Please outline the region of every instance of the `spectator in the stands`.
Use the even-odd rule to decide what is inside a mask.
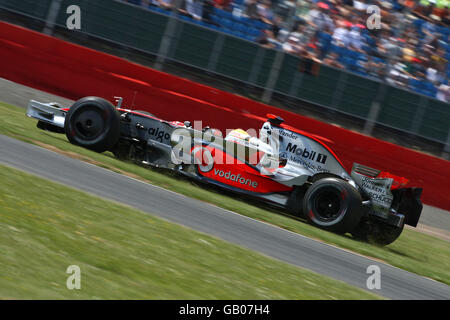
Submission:
[[[312,9],[314,5],[313,6],[312,0],[297,0],[296,7],[296,14],[295,12],[296,19],[297,21],[302,22],[306,21],[306,17],[307,17],[309,13]]]
[[[318,2],[315,9],[309,11],[307,18],[306,16],[306,21],[317,30],[319,31],[323,30],[326,26],[330,28],[330,29],[334,29],[334,24],[332,19],[330,18],[329,13],[329,6],[324,2]]]
[[[185,8],[188,14],[197,20],[201,20],[203,15],[203,9],[204,1],[202,0],[185,0]]]
[[[415,78],[420,79],[425,79],[426,70],[429,64],[429,60],[428,57],[422,55],[418,55],[411,67],[411,74],[415,75]]]
[[[356,10],[361,11],[367,12],[366,11],[368,6],[369,6],[366,2],[366,0],[354,0],[353,2],[353,6]]]
[[[340,10],[342,6],[343,8],[342,1],[340,0],[325,0],[325,2],[329,7],[329,13],[332,18],[335,17],[337,18],[340,14]]]
[[[343,65],[339,62],[338,61],[338,54],[335,52],[331,52],[327,54],[323,61],[323,63],[340,69],[344,69],[344,65]]]
[[[426,20],[422,25],[421,30],[425,35],[424,41],[425,43],[429,43],[435,38],[436,30],[436,25],[431,22]]]
[[[435,6],[432,13],[440,18],[440,21],[444,21],[443,20],[446,16],[447,15],[450,8],[450,4],[448,0],[436,0]]]
[[[405,7],[412,11],[416,8],[417,4],[418,3],[414,0],[398,0],[398,3],[404,7]]]
[[[374,60],[377,59],[370,56],[368,56],[368,60],[365,64],[365,67],[367,72],[369,76],[376,78],[382,78],[385,72],[385,70],[386,64],[381,60]]]
[[[403,39],[406,39],[406,43],[412,46],[412,50],[416,51],[420,43],[420,37],[416,30],[414,28],[408,27],[407,29],[406,27],[402,36]]]
[[[307,46],[307,45],[314,36],[315,32],[314,28],[310,25],[305,23],[299,23],[296,30],[294,32],[290,33],[290,36],[292,36],[298,39],[297,41],[297,45],[302,48]]]
[[[430,62],[427,69],[426,70],[426,77],[430,82],[435,83],[439,82],[440,78],[439,72],[436,67],[436,64],[432,61],[430,61]]]
[[[258,0],[247,0],[245,3],[245,15],[250,18],[255,20],[259,18],[258,15],[257,4],[258,6]]]
[[[396,61],[391,67],[387,75],[386,80],[389,84],[390,84],[401,87],[406,87],[408,82],[409,76],[405,71],[406,65],[401,62],[402,61]]]
[[[271,1],[269,0],[263,0],[262,2],[257,4],[257,14],[260,20],[265,23],[270,25],[273,24],[274,15],[272,10],[271,7]]]
[[[227,11],[231,10],[231,2],[232,4],[233,0],[214,0],[214,7],[219,8],[217,9],[227,10]]]
[[[443,83],[438,87],[438,91],[436,95],[436,98],[444,102],[450,103],[450,86]]]
[[[432,7],[429,0],[420,0],[418,5],[416,7],[416,12],[421,15],[425,17],[427,17],[431,14],[432,10]]]
[[[414,51],[414,46],[408,43],[408,44],[405,45],[402,51],[403,56],[403,60],[409,63],[411,63],[415,60],[416,54],[415,49]]]
[[[337,27],[334,31],[332,37],[333,44],[335,45],[344,47],[348,45],[349,39],[348,32],[349,34],[349,28],[350,28],[352,24],[342,19],[337,21]]]
[[[439,72],[444,72],[446,71],[446,67],[448,63],[448,60],[445,58],[446,52],[442,47],[439,47],[436,52],[431,55],[431,59],[434,63],[436,67]]]
[[[282,44],[277,38],[273,31],[269,29],[265,30],[264,30],[262,34],[257,41],[262,46],[266,48],[279,49],[282,47]]]
[[[381,31],[380,42],[381,46],[386,50],[386,56],[389,57],[398,57],[402,52],[397,39],[393,36],[392,32],[388,30],[383,30]]]
[[[299,38],[296,37],[292,35],[288,37],[288,41],[284,43],[283,42],[282,48],[284,51],[292,54],[296,54],[300,53],[301,47],[299,44]]]
[[[293,25],[294,19],[296,13],[297,7],[296,0],[279,0],[274,10],[274,14],[282,19],[286,24],[289,27]]]
[[[450,8],[447,8],[446,13],[442,19],[442,22],[447,28],[450,27]]]
[[[361,26],[356,26],[355,24],[350,30],[347,35],[349,39],[350,48],[356,51],[358,51],[362,52],[362,50],[364,43],[364,39],[361,33]]]
[[[274,18],[273,23],[271,27],[274,32],[277,36],[278,40],[283,43],[287,41],[292,29],[280,16],[275,15]]]
[[[152,4],[160,7],[164,9],[169,10],[173,8],[174,0],[151,0]]]
[[[399,11],[394,10],[391,2],[386,1],[382,0],[378,0],[375,4],[377,5],[380,10],[380,20],[381,26],[380,24],[381,29],[396,30],[401,30],[403,26],[404,22],[404,18],[403,14]],[[374,32],[380,31],[375,29]]]

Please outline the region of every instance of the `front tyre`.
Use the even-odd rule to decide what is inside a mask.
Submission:
[[[94,151],[101,152],[112,149],[119,139],[120,129],[120,117],[114,106],[106,100],[98,97],[85,97],[75,102],[69,110],[66,116],[64,129],[68,140],[72,143]]]
[[[358,224],[360,220],[362,207],[362,200],[358,191],[352,186],[342,179],[330,177],[317,180],[306,192],[303,201],[303,211],[309,221],[313,224],[323,229],[340,233],[351,232]]]

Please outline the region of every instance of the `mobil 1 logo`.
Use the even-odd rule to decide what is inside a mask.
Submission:
[[[290,142],[289,142],[286,147],[286,151],[302,157],[309,160],[319,162],[317,163],[325,164],[327,160],[327,155],[322,154],[312,150],[308,150],[306,147],[302,148],[297,145]]]

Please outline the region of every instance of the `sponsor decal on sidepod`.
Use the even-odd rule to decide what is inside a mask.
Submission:
[[[166,132],[163,130],[159,130],[159,128],[150,128],[148,131],[148,133],[156,138],[156,140],[158,140],[161,142],[163,142],[163,139],[168,140],[170,139],[170,134]]]
[[[286,148],[286,151],[288,151],[297,155],[313,161],[314,159],[315,161],[320,163],[325,164],[327,159],[327,155],[322,154],[315,151],[305,149],[298,148],[298,146],[289,142]],[[316,157],[317,154],[317,159]]]
[[[257,188],[258,184],[257,182],[247,178],[243,177],[239,174],[236,175],[231,173],[231,171],[226,172],[226,173],[222,170],[218,169],[214,169],[214,174],[217,176],[225,178],[225,179],[237,182],[241,184],[250,186],[254,188]]]

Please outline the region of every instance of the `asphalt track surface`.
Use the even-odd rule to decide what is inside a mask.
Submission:
[[[211,205],[137,180],[84,162],[61,155],[43,148],[0,135],[0,163],[79,189],[98,196],[128,205],[143,211],[208,234],[288,263],[305,268],[367,290],[366,283],[368,277],[367,266],[378,265],[381,271],[381,289],[373,292],[391,299],[450,299],[450,286],[414,274],[382,263],[308,238],[291,232]]]
[[[25,108],[31,99],[43,102],[58,102],[65,106],[70,106],[74,101],[67,99],[41,91],[15,83],[0,77],[0,101],[24,108]],[[441,230],[444,230],[444,233],[449,240],[450,238],[450,212],[434,207],[425,205],[421,215],[419,226],[421,225],[435,228],[438,233],[442,234]]]

